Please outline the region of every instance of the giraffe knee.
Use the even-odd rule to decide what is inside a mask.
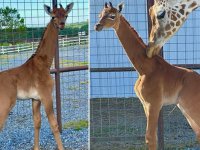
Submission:
[[[196,132],[196,136],[198,141],[200,142],[200,132]]]
[[[59,130],[57,122],[56,122],[51,125],[51,126],[53,133],[59,132]]]
[[[4,130],[3,129],[4,124],[2,123],[0,123],[0,131]]]
[[[35,122],[35,128],[40,129],[41,127],[41,119],[36,119]]]

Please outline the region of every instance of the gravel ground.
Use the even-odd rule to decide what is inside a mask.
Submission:
[[[91,109],[90,113],[91,117],[91,130],[90,128],[91,141],[90,146],[92,150],[132,150],[137,149],[142,150],[147,148],[144,142],[145,136],[144,138],[145,133],[146,123],[146,118],[144,114],[143,108],[140,102],[137,98],[102,98],[100,99],[91,99],[90,105]],[[184,117],[178,108],[173,105],[164,107],[163,111],[164,119],[164,130],[165,150],[200,150],[200,146],[197,141],[194,133]]]

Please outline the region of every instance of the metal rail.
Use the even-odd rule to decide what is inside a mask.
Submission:
[[[83,65],[85,66],[81,66],[67,67],[59,68],[59,70],[55,69],[52,69],[50,70],[51,74],[59,72],[61,73],[65,72],[78,71],[84,70],[88,70],[88,65]]]
[[[137,71],[133,68],[135,67],[116,67],[114,68],[90,68],[90,72],[124,72]],[[195,70],[200,69],[200,64],[174,64],[174,66],[183,67],[188,69],[192,69]]]

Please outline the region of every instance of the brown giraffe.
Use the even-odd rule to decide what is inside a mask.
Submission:
[[[95,30],[100,31],[104,28],[113,28],[129,58],[131,62],[137,71],[139,76],[135,84],[134,89],[142,104],[144,109],[147,120],[146,131],[146,141],[149,150],[156,150],[157,146],[157,127],[159,114],[160,110],[164,105],[177,104],[177,105],[187,119],[191,127],[192,127],[198,138],[200,140],[200,88],[200,75],[197,73],[191,70],[171,65],[158,55],[153,56],[152,58],[148,58],[146,51],[147,47],[134,29],[130,25],[126,20],[121,14],[123,4],[119,4],[118,8],[114,8],[111,2],[109,6],[106,2],[104,8],[101,12],[99,16],[100,18],[99,22],[95,26]]]
[[[41,103],[43,104],[53,133],[58,146],[58,150],[64,150],[63,145],[61,140],[57,122],[53,110],[53,101],[52,92],[54,83],[52,78],[50,74],[50,69],[55,53],[56,48],[58,43],[57,42],[59,29],[63,29],[65,25],[65,21],[73,7],[73,3],[71,3],[64,9],[61,4],[59,8],[54,7],[52,11],[48,5],[43,5],[45,10],[52,18],[45,31],[37,49],[35,54],[30,58],[22,65],[16,68],[11,69],[1,72],[0,73],[0,119],[0,131],[3,127],[3,125],[9,113],[16,102],[16,98],[23,99],[32,99],[33,116],[34,124],[34,150],[39,150],[39,132],[41,124],[41,118],[40,109]]]
[[[151,16],[152,27],[149,40],[147,53],[148,57],[151,57],[156,54],[159,54],[161,47],[177,32],[186,20],[187,19],[189,14],[194,10],[199,7],[200,3],[200,0],[155,0],[155,1],[154,5],[149,9],[150,18]]]

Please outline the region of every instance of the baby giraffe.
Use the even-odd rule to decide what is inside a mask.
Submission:
[[[196,134],[199,141],[200,141],[200,87],[200,75],[197,73],[191,70],[171,65],[158,55],[154,55],[151,59],[147,56],[146,51],[147,47],[134,29],[130,25],[121,13],[123,7],[123,3],[119,3],[118,8],[113,7],[111,2],[109,6],[106,2],[105,5],[99,16],[99,22],[95,26],[95,30],[100,31],[106,28],[113,28],[129,58],[131,62],[137,71],[139,75],[134,87],[134,89],[143,106],[145,114],[147,119],[146,132],[146,141],[149,150],[157,150],[157,129],[159,113],[163,105],[177,104],[180,109],[192,128]]]
[[[17,98],[22,99],[32,99],[32,103],[34,126],[34,150],[39,150],[39,132],[41,124],[41,116],[40,109],[41,103],[43,104],[53,133],[58,146],[58,150],[64,150],[63,146],[58,128],[58,124],[55,117],[53,110],[53,99],[52,94],[54,82],[50,74],[50,70],[58,43],[57,42],[59,29],[64,29],[66,20],[73,6],[73,3],[70,3],[65,9],[60,4],[60,8],[54,7],[52,11],[49,6],[45,5],[44,4],[44,8],[47,14],[51,16],[52,18],[50,22],[44,32],[43,36],[35,53],[22,65],[16,68],[15,68],[0,72],[0,131],[3,127],[4,123],[7,118],[9,113],[15,104]]]

